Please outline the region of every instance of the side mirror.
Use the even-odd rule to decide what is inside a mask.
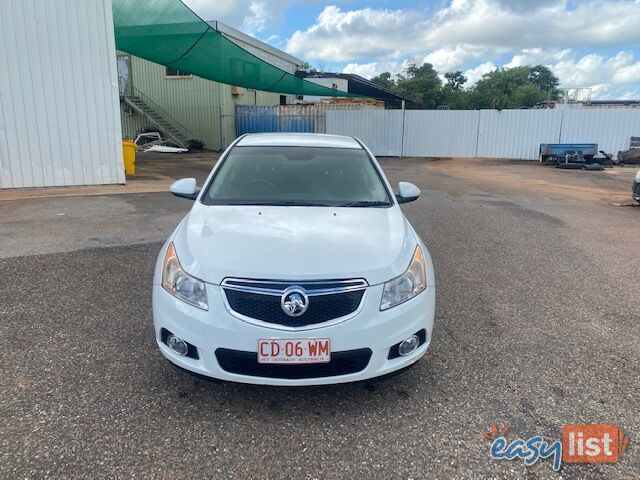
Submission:
[[[414,201],[418,199],[421,193],[419,188],[413,184],[408,182],[399,182],[399,192],[396,196],[398,203],[405,203]]]
[[[170,187],[170,192],[174,195],[183,198],[194,200],[197,198],[198,192],[196,188],[196,178],[184,178],[174,182]]]

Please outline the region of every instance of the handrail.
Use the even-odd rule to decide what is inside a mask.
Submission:
[[[161,116],[166,119],[172,126],[177,127],[177,130],[185,137],[186,141],[195,137],[191,131],[161,107],[142,91],[138,88],[129,83],[128,88],[130,91],[130,95],[120,89],[120,95],[131,97],[139,97],[143,102],[147,104]],[[119,76],[119,87],[121,82],[127,79]]]

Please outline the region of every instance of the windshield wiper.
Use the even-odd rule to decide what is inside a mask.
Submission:
[[[384,201],[356,201],[352,202],[338,205],[340,207],[386,207],[392,205],[388,202]]]
[[[259,206],[312,206],[327,207],[332,206],[325,203],[308,201],[286,200],[282,200],[278,201],[244,201],[230,202],[226,205],[236,205]]]

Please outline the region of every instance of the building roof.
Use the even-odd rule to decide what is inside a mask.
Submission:
[[[587,100],[580,103],[586,106],[640,106],[640,100]]]
[[[354,149],[362,149],[362,146],[352,137],[337,135],[302,133],[258,133],[254,134],[249,134],[241,138],[236,146],[291,146],[314,147],[343,148]]]
[[[270,54],[276,56],[297,66],[304,64],[302,60],[259,40],[217,20],[207,21],[210,26],[231,40],[237,40]]]
[[[401,101],[403,100],[414,103],[415,101],[409,97],[377,84],[367,79],[356,74],[347,73],[317,72],[311,72],[299,71],[295,74],[302,78],[329,78],[346,79],[348,82],[348,92],[365,97],[370,97],[382,100],[393,101]]]

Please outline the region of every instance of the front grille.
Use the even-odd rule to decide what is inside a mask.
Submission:
[[[331,361],[327,363],[291,365],[261,364],[257,362],[257,353],[219,348],[214,352],[221,368],[229,373],[250,376],[285,379],[307,379],[346,375],[360,372],[366,368],[373,352],[367,348],[349,351],[335,352],[331,353]]]
[[[311,282],[293,282],[259,281],[228,279],[223,282],[223,289],[230,309],[234,312],[247,318],[291,328],[299,328],[331,321],[350,315],[358,310],[365,292],[366,283],[362,280]],[[297,317],[291,317],[282,310],[281,303],[281,296],[287,288],[294,286],[301,287],[308,295],[308,307],[305,313]]]

